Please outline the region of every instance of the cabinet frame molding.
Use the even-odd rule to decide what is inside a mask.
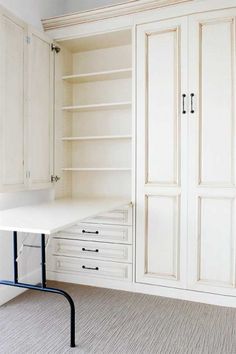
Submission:
[[[59,28],[64,27],[76,25],[113,18],[113,17],[129,15],[145,11],[157,9],[159,8],[177,4],[191,2],[194,0],[138,0],[131,0],[124,3],[99,8],[91,10],[73,13],[68,15],[60,16],[42,20],[43,27],[45,31]]]

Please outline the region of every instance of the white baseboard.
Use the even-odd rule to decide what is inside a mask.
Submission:
[[[10,286],[0,285],[0,306],[4,305],[6,303],[14,298],[19,295],[26,291],[27,289],[12,287]],[[39,270],[37,269],[32,272],[28,274],[23,277],[20,277],[19,281],[22,282],[26,283],[30,283],[34,284],[38,282],[39,276]]]
[[[160,286],[155,286],[137,283],[110,280],[108,279],[91,278],[68,274],[59,273],[48,271],[47,276],[48,280],[52,280],[83,285],[99,287],[133,292],[178,299],[215,305],[236,308],[236,298],[232,296],[227,296],[209,293],[205,293],[201,292],[182,289],[171,288]],[[0,306],[1,306],[27,290],[3,285],[4,286],[0,286]],[[39,271],[38,269],[21,278],[20,281],[34,284],[38,282],[39,275]]]
[[[133,292],[146,294],[165,297],[189,301],[197,302],[214,305],[228,307],[236,308],[236,297],[231,296],[227,296],[209,293],[205,293],[201,292],[183,289],[171,288],[160,286],[146,285],[146,284],[117,281],[105,279],[93,278],[84,277],[76,275],[59,273],[47,271],[47,276],[48,280],[52,280],[78,284],[83,285],[99,287]]]

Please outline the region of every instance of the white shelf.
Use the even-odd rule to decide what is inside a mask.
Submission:
[[[132,41],[132,31],[129,29],[124,29],[126,30],[112,31],[105,33],[90,35],[84,37],[68,39],[63,39],[59,42],[66,48],[73,53],[84,52],[92,50],[93,51],[99,49],[118,47],[126,45],[130,45]]]
[[[109,168],[64,168],[61,170],[66,171],[76,172],[83,171],[131,171],[131,168],[117,168],[113,167],[111,168],[107,167]]]
[[[72,83],[83,83],[87,82],[100,81],[118,79],[131,78],[132,74],[132,68],[128,68],[126,69],[112,70],[108,71],[94,72],[85,74],[71,75],[63,76],[62,79],[67,82]]]
[[[130,135],[112,135],[110,136],[93,136],[75,137],[63,137],[62,140],[65,141],[78,141],[95,140],[117,140],[128,139],[132,139],[132,136]]]
[[[89,111],[106,110],[119,109],[123,109],[130,108],[131,106],[131,101],[127,101],[125,102],[109,103],[97,104],[83,105],[65,106],[62,108],[64,111],[73,112],[84,112]]]

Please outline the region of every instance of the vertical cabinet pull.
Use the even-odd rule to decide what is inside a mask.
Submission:
[[[190,94],[191,102],[191,111],[190,111],[192,115],[195,111],[194,108],[194,95],[195,97],[194,93],[192,93]]]
[[[186,111],[185,104],[186,94],[182,94],[182,114],[186,114],[187,112]]]

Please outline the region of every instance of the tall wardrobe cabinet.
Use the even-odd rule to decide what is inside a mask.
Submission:
[[[203,13],[138,26],[137,37],[137,155],[137,261],[136,265],[138,282],[192,289],[228,295],[236,295],[235,272],[236,267],[235,202],[236,193],[235,176],[236,155],[235,130],[235,77],[236,9]]]

